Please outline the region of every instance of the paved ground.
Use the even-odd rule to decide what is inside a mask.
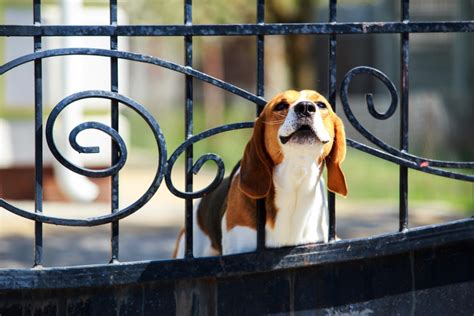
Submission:
[[[172,196],[163,185],[154,198],[143,208],[120,222],[120,261],[148,260],[169,258],[173,249],[177,233],[183,222],[184,202]],[[109,262],[110,253],[110,225],[97,227],[81,228],[60,227],[49,225],[44,225],[44,266],[78,265]],[[398,211],[396,203],[372,201],[365,202],[346,199],[337,202],[337,231],[340,238],[361,237],[396,231],[398,227]],[[0,268],[30,268],[33,261],[33,223],[0,209]],[[109,204],[103,203],[81,204],[44,202],[45,213],[57,216],[81,218],[106,214],[109,210]],[[410,227],[448,221],[462,217],[459,213],[448,212],[446,205],[433,204],[410,205]],[[121,185],[121,205],[128,205],[144,192],[153,175],[150,171],[137,169],[132,172],[125,170]],[[33,205],[32,201],[10,201],[17,206],[31,211]],[[200,177],[196,182],[198,188],[211,182],[213,174]],[[182,188],[182,181],[176,180],[176,186]]]

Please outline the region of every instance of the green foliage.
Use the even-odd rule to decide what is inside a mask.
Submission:
[[[398,185],[399,169],[398,165],[388,162],[361,152],[357,150],[349,149],[346,160],[343,164],[343,169],[345,172],[349,188],[349,199],[360,200],[372,199],[397,201],[399,197],[398,192]],[[423,173],[418,171],[410,170],[408,178],[409,180],[408,192],[409,202],[428,202],[433,203],[440,202],[448,204],[453,209],[462,211],[474,216],[474,184],[469,182],[450,179],[433,175]]]
[[[223,24],[230,23],[245,23],[254,22],[256,14],[255,3],[243,0],[224,1],[218,0],[195,0],[193,3],[193,23],[198,24],[204,24],[219,23]],[[184,20],[184,11],[183,0],[170,0],[166,1],[144,0],[138,0],[136,1],[128,1],[120,3],[123,8],[129,12],[133,23],[177,24],[181,24]]]
[[[226,171],[229,172],[242,155],[244,147],[250,137],[251,131],[250,129],[239,130],[222,133],[200,141],[194,145],[193,149],[195,160],[207,153],[214,153],[219,155],[224,161],[226,167]],[[155,116],[165,136],[169,156],[184,140],[184,111],[176,110],[169,110],[165,113]],[[134,114],[130,111],[124,113],[130,123],[130,127],[131,146],[137,148],[141,151],[150,152],[155,151],[156,145],[148,127],[138,115]],[[219,123],[219,125],[227,124],[233,122],[251,121],[254,119],[255,109],[244,104],[225,107],[224,122]],[[205,130],[216,126],[208,127],[204,126],[204,112],[201,106],[196,105],[194,111],[194,119],[193,134],[197,134]],[[202,168],[207,168],[213,165],[209,163]]]

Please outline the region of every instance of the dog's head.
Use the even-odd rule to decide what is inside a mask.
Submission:
[[[279,94],[269,101],[255,123],[252,137],[246,146],[241,165],[239,186],[242,192],[253,199],[266,197],[271,190],[273,167],[282,162],[285,157],[285,153],[298,151],[303,155],[309,155],[319,163],[325,161],[328,171],[328,189],[343,196],[347,196],[347,187],[344,175],[340,166],[345,157],[346,151],[346,145],[344,128],[341,120],[334,112],[326,99],[317,92],[309,90],[298,91],[290,90]]]

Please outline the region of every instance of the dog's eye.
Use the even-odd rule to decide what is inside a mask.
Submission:
[[[323,109],[327,108],[326,104],[323,102],[316,102],[317,107],[321,109]]]
[[[285,110],[289,108],[289,104],[286,102],[281,102],[277,104],[273,109],[275,111],[280,111]]]

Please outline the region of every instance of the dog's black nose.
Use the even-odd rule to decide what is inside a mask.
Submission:
[[[300,116],[310,116],[316,111],[316,107],[315,106],[312,102],[308,101],[302,101],[295,105],[294,109],[295,113],[299,115]]]

